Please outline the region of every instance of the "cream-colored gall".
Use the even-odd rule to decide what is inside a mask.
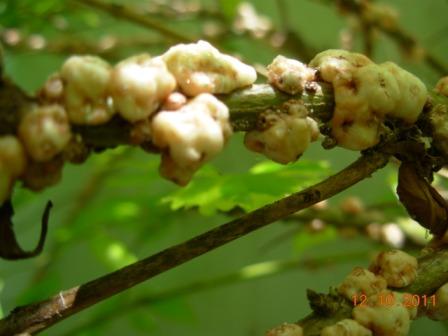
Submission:
[[[204,41],[200,41],[192,44],[181,44],[171,47],[166,53],[161,56],[166,63],[169,70],[174,76],[183,93],[190,96],[195,96],[201,93],[228,93],[236,89],[250,85],[254,83],[256,79],[256,74],[255,69],[241,62],[235,58],[221,53],[209,43]]]
[[[409,72],[403,69],[394,63],[392,62],[386,62],[379,65],[383,68],[389,71],[395,78],[398,84],[400,94],[398,99],[398,103],[392,111],[387,114],[388,116],[402,120],[409,124],[415,123],[420,115],[427,98],[427,88],[421,80]]]
[[[260,130],[256,130],[246,133],[244,142],[246,147],[251,150],[262,154],[274,161],[283,164],[285,164],[296,161],[305,151],[311,142],[317,140],[319,133],[316,122],[307,116],[308,112],[302,103],[299,101],[292,104],[287,104],[287,112],[276,113],[272,112],[263,116],[263,124]]]
[[[328,326],[322,329],[320,336],[373,336],[372,331],[366,328],[353,319],[344,319],[331,326]]]
[[[363,150],[378,144],[384,129],[384,121],[388,118],[398,119],[408,125],[416,122],[422,110],[427,98],[427,91],[425,86],[418,78],[391,62],[387,62],[379,65],[372,63],[369,59],[362,55],[342,50],[329,50],[319,54],[310,62],[310,66],[316,67],[322,79],[333,84],[335,105],[333,117],[330,123],[332,136],[339,146],[354,150]]]
[[[379,253],[369,269],[376,274],[381,276],[386,279],[388,286],[397,288],[406,287],[414,281],[417,275],[418,262],[416,258],[400,250],[392,250]]]
[[[108,87],[111,80],[111,68],[109,64],[100,58],[93,56],[71,56],[63,65],[61,69],[61,75],[64,85],[64,105],[71,122],[77,124],[98,125],[106,122],[110,120],[114,113],[113,101],[108,94]]]
[[[353,53],[345,50],[333,49],[329,49],[318,54],[310,61],[309,66],[318,70],[320,76],[324,81],[331,82],[338,77],[346,79],[350,79],[355,69],[374,63],[367,57],[358,53]]]
[[[0,136],[0,162],[10,174],[13,178],[22,175],[25,170],[27,162],[26,152],[22,144],[15,136],[10,135]]]
[[[48,105],[46,106],[34,106],[23,118],[20,123],[18,130],[19,137],[22,141],[29,155],[36,161],[45,161],[49,160],[62,151],[69,142],[71,137],[70,125],[64,109],[58,105]]]
[[[283,324],[270,330],[266,333],[266,336],[302,336],[304,335],[303,330],[299,325],[295,324],[287,323],[283,323]]]
[[[448,320],[448,282],[440,288],[434,293],[435,302],[433,304],[428,303],[427,310],[427,316],[434,320]]]
[[[114,105],[120,115],[128,121],[133,122],[147,118],[157,109],[169,94],[173,91],[176,86],[176,82],[173,76],[167,69],[165,64],[160,57],[152,58],[146,54],[132,57],[117,64],[113,70],[110,83],[110,93],[113,99]]]
[[[363,294],[369,297],[386,289],[387,285],[386,280],[382,277],[374,274],[368,270],[360,267],[355,267],[352,271],[343,281],[337,288],[338,292],[349,300],[353,300],[353,297]]]
[[[152,123],[152,136],[154,144],[165,152],[162,156],[161,175],[181,185],[187,184],[196,170],[207,161],[208,161],[221,151],[231,133],[231,129],[229,121],[229,114],[227,106],[210,94],[201,94],[176,111],[162,111],[156,114]]]
[[[435,87],[435,91],[440,94],[446,96],[448,96],[448,76],[445,76],[438,80],[438,81]]]
[[[296,60],[287,58],[279,54],[267,68],[268,74],[268,79],[270,83],[281,91],[291,94],[298,94],[302,93],[307,82],[313,81],[315,77],[315,70],[307,67],[306,65]]]
[[[43,86],[38,93],[39,98],[46,102],[56,102],[60,103],[62,101],[64,92],[64,86],[63,81],[59,73],[51,75],[46,81]]]
[[[23,174],[27,164],[27,160],[24,148],[20,142],[16,137],[10,135],[0,136],[0,204],[1,204],[10,197],[11,191],[16,178]]]
[[[359,323],[372,331],[374,336],[405,336],[408,334],[410,326],[410,319],[408,310],[401,304],[395,305],[378,305],[374,306],[364,305],[359,305],[354,308],[352,312],[353,318]]]
[[[187,103],[187,99],[182,93],[178,92],[174,92],[169,95],[163,103],[161,110],[177,110]]]
[[[413,301],[412,296],[413,294],[410,293],[400,292],[391,291],[387,290],[385,294],[381,293],[377,295],[382,295],[383,299],[383,301],[387,301],[386,296],[388,295],[393,297],[393,301],[395,305],[400,305],[406,308],[409,314],[410,319],[413,320],[417,318],[418,310],[418,305],[415,305]]]

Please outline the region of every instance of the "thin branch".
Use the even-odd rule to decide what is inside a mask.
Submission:
[[[105,2],[101,0],[73,0],[88,6],[101,10],[108,13],[116,18],[120,18],[128,20],[138,24],[142,26],[153,30],[158,32],[167,38],[171,39],[175,42],[193,42],[196,40],[191,37],[184,34],[178,32],[167,27],[163,24],[154,20],[148,16],[145,16],[140,12],[128,6]]]
[[[430,67],[440,75],[445,76],[448,72],[448,66],[427,50],[422,47],[418,41],[414,38],[412,34],[405,30],[404,28],[397,25],[391,25],[383,24],[381,20],[374,20],[370,22],[371,26],[376,28],[382,32],[395,42],[401,49],[407,52],[411,52],[417,48],[422,48],[423,54],[423,58],[427,65]],[[319,2],[323,2],[329,4],[336,3],[345,10],[357,16],[361,16],[364,9],[363,7],[363,3],[356,0],[316,0]]]
[[[15,309],[7,317],[0,321],[0,335],[11,335],[23,333],[36,334],[72,315],[151,278],[232,241],[298,211],[330,197],[344,190],[369,176],[388,162],[389,155],[378,152],[374,152],[363,156],[340,172],[313,186],[260,208],[237,219],[220,226],[180,244],[176,245],[154,255],[77,287],[64,291],[49,299]]]
[[[369,251],[359,251],[335,255],[311,258],[304,258],[281,261],[270,261],[262,262],[246,266],[235,272],[210,279],[197,281],[190,284],[151,295],[143,296],[115,305],[113,309],[99,314],[65,334],[65,336],[76,336],[87,330],[107,323],[122,316],[123,312],[150,306],[156,303],[201,292],[219,287],[267,278],[284,273],[289,271],[298,270],[302,268],[315,269],[351,261],[363,258],[368,255]]]
[[[276,90],[268,84],[257,84],[245,89],[235,91],[230,94],[216,96],[228,106],[234,131],[247,131],[255,128],[259,113],[272,109],[280,108],[282,104],[291,99],[301,99],[312,115],[316,117],[328,116],[332,113],[334,104],[333,93],[330,85],[325,83],[317,83],[319,88],[318,92],[310,92],[306,91],[300,95],[288,95]],[[100,149],[130,144],[130,138],[131,124],[120,118],[114,118],[109,122],[98,126],[72,125],[73,132],[81,135],[86,145]],[[0,135],[9,134],[14,134],[20,120],[20,113],[26,110],[26,105],[33,101],[23,93],[20,88],[6,82],[4,88],[0,82],[0,105],[2,109],[0,116]],[[9,98],[13,97],[14,101]]]

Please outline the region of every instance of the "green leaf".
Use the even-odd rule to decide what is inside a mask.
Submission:
[[[18,299],[18,305],[25,304],[36,301],[54,294],[55,288],[61,288],[61,279],[60,275],[55,272],[48,273],[42,280],[36,281],[23,292]]]
[[[163,203],[168,203],[173,210],[194,208],[198,208],[199,212],[204,215],[212,215],[219,211],[228,211],[238,206],[247,212],[302,189],[320,180],[329,174],[328,164],[324,162],[301,161],[287,166],[269,162],[263,162],[256,165],[245,173],[221,175],[211,166],[204,167],[187,187],[175,191],[162,199]]]
[[[129,319],[130,323],[136,330],[141,332],[145,332],[145,334],[152,333],[153,333],[156,328],[156,325],[154,319],[152,315],[146,311],[138,310],[139,311],[134,311],[129,315]]]
[[[236,15],[238,6],[240,2],[240,0],[219,0],[219,3],[221,11],[224,15],[228,21],[232,21]]]
[[[317,232],[312,232],[304,230],[300,230],[300,232],[295,236],[294,243],[294,249],[296,253],[301,254],[306,250],[310,248],[318,246],[333,240],[338,237],[337,230],[333,227],[327,226],[324,230]]]
[[[94,252],[100,261],[101,261],[107,266],[114,270],[121,268],[130,264],[137,261],[137,257],[131,252],[123,242],[114,239],[104,234],[102,235],[98,235],[91,240],[91,247]]]
[[[175,321],[184,323],[188,323],[194,321],[195,316],[192,310],[183,298],[176,298],[174,299],[164,300],[153,303],[151,306],[152,311],[156,314],[167,319]]]

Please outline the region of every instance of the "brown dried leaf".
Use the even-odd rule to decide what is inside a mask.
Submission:
[[[419,175],[414,165],[406,162],[400,165],[398,176],[398,182],[397,193],[401,202],[405,207],[410,216],[424,227],[430,230],[431,233],[437,236],[443,236],[448,228],[448,206],[446,202],[443,198],[423,177]]]

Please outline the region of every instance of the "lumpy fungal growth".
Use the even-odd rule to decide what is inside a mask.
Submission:
[[[192,44],[181,44],[171,47],[166,53],[161,56],[166,63],[169,70],[174,76],[183,93],[189,96],[195,96],[201,93],[228,93],[236,89],[250,85],[254,83],[256,79],[256,74],[255,69],[241,62],[236,58],[221,53],[209,43],[204,41],[200,41]]]
[[[287,323],[283,323],[283,324],[270,330],[266,333],[266,336],[302,336],[304,335],[303,330],[301,327],[296,324]]]
[[[162,111],[155,115],[152,124],[152,134],[154,144],[163,150],[162,159],[160,170],[162,175],[180,185],[185,185],[189,182],[196,170],[207,161],[221,151],[231,133],[229,121],[229,113],[227,107],[213,96],[209,94],[201,94],[176,111]]]
[[[410,326],[410,318],[408,310],[402,304],[392,305],[393,306],[385,305],[375,305],[371,306],[367,305],[359,305],[354,308],[352,312],[353,318],[359,323],[372,331],[374,336],[405,336],[408,334]]]
[[[417,275],[417,271],[418,263],[416,258],[400,250],[391,250],[391,251],[380,252],[370,267],[370,270],[386,279],[388,286],[397,288],[406,287],[414,281]]]
[[[331,326],[328,326],[322,329],[320,336],[373,336],[372,331],[366,328],[353,319],[344,319]]]
[[[20,123],[18,131],[21,140],[30,156],[36,161],[45,161],[49,160],[62,151],[69,142],[71,137],[70,127],[67,116],[64,109],[58,105],[44,105],[42,106],[34,106],[23,118]]]
[[[448,76],[444,77],[442,77],[437,83],[435,87],[435,91],[440,94],[448,97]]]
[[[26,153],[20,141],[15,137],[10,135],[0,136],[0,204],[1,204],[10,197],[11,190],[16,178],[20,176],[24,173],[27,163]]]
[[[374,274],[368,270],[360,267],[355,267],[352,271],[343,281],[338,287],[338,292],[349,300],[353,300],[353,297],[363,294],[369,297],[386,289],[387,285],[386,280],[382,277]]]
[[[309,65],[316,68],[320,77],[333,85],[334,91],[335,106],[333,116],[330,122],[331,130],[331,135],[336,141],[339,146],[354,150],[364,150],[377,144],[384,129],[384,122],[387,118],[400,120],[403,124],[408,125],[416,122],[422,110],[427,98],[427,91],[425,86],[418,78],[391,62],[387,62],[379,65],[375,64],[363,55],[342,50],[328,50],[319,54],[311,61]]]
[[[113,99],[114,105],[122,117],[128,121],[133,122],[147,118],[157,109],[169,94],[173,91],[176,86],[176,82],[173,76],[167,69],[165,63],[158,57],[153,59],[148,55],[144,54],[138,56],[132,57],[117,64],[113,70],[110,83],[110,93]]]
[[[296,161],[305,151],[311,142],[317,139],[319,133],[316,122],[307,116],[308,112],[301,102],[294,102],[286,105],[286,111],[275,112],[266,113],[263,117],[261,129],[248,132],[245,137],[245,144],[247,148],[253,151],[261,153],[272,160],[279,163],[285,164]]]
[[[434,320],[448,320],[448,282],[440,288],[434,293],[435,304],[429,304],[427,312],[426,312],[428,317]]]
[[[315,77],[315,70],[307,67],[306,65],[296,60],[287,58],[279,54],[267,68],[268,74],[268,79],[270,83],[280,90],[290,94],[298,94],[302,93],[307,82],[313,81]]]
[[[108,95],[108,87],[111,80],[111,68],[109,64],[100,58],[93,56],[71,56],[63,65],[61,69],[61,77],[64,83],[64,104],[71,122],[77,124],[98,125],[106,122],[110,120],[114,113],[114,109],[112,100]]]

